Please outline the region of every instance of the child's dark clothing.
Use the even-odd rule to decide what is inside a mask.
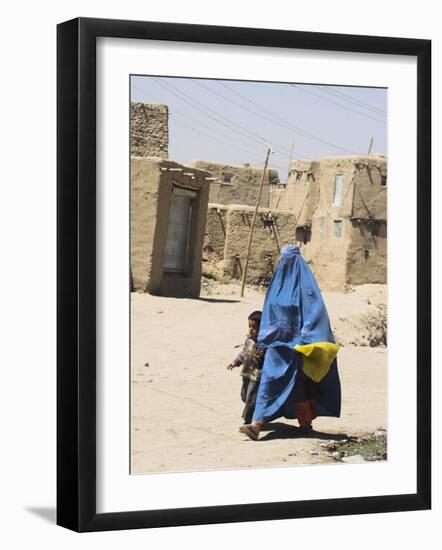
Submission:
[[[242,365],[240,373],[243,379],[241,390],[241,398],[245,405],[242,415],[244,422],[248,424],[252,421],[256,400],[261,374],[264,358],[265,351],[257,348],[255,340],[251,337],[247,337],[242,351],[233,362],[237,366]]]

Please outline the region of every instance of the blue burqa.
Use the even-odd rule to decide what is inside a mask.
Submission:
[[[269,422],[279,417],[296,418],[294,390],[297,374],[302,367],[302,356],[293,348],[297,345],[311,344],[319,342],[335,342],[330,326],[328,314],[317,283],[311,270],[301,255],[298,246],[286,245],[282,247],[280,259],[266,294],[258,339],[258,347],[266,349],[266,353],[258,392],[253,421]],[[336,359],[334,359],[329,371],[323,379],[317,383],[318,397],[315,403],[318,416],[327,416],[340,417],[341,391]]]

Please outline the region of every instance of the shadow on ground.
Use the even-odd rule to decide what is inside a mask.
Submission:
[[[241,300],[234,299],[230,299],[212,298],[202,297],[198,297],[197,300],[212,303],[239,303],[240,301]]]
[[[259,439],[261,441],[268,441],[278,439],[298,439],[302,438],[309,439],[330,440],[339,441],[348,440],[349,436],[347,434],[339,433],[331,433],[321,432],[313,430],[307,433],[303,433],[298,427],[292,425],[279,422],[273,422],[268,424],[261,430],[261,434],[267,431],[266,435],[261,435]]]

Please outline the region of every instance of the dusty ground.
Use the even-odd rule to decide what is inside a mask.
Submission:
[[[339,355],[339,368],[343,393],[342,417],[338,419],[320,418],[314,422],[315,432],[308,437],[299,437],[295,429],[296,421],[281,419],[268,425],[259,442],[254,442],[237,432],[241,422],[242,405],[239,395],[241,380],[237,370],[227,371],[226,366],[240,350],[246,334],[248,314],[255,309],[261,309],[264,294],[249,288],[244,298],[240,300],[237,286],[205,282],[202,296],[199,300],[151,296],[147,294],[132,293],[132,386],[131,401],[132,473],[257,467],[324,462],[332,459],[316,451],[321,441],[368,433],[386,424],[386,367],[387,351],[385,347],[354,346],[346,345],[349,341],[374,345],[373,332],[380,335],[385,299],[385,287],[371,285],[349,294],[324,294],[338,341],[344,344]]]

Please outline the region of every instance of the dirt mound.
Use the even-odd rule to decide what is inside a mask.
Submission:
[[[345,293],[333,292],[322,293],[329,312],[333,331],[338,342],[342,345],[368,346],[373,347],[387,345],[387,311],[386,302],[387,296],[386,285],[379,285],[371,284],[354,287]]]
[[[344,292],[324,292],[323,296],[329,313],[333,332],[337,341],[344,346],[367,346],[371,347],[386,346],[387,342],[387,309],[386,305],[387,295],[386,285],[368,284],[351,288]],[[214,279],[202,278],[201,297],[226,296],[240,296],[240,284],[230,281],[222,282]],[[245,295],[249,301],[256,302],[257,308],[262,308],[266,290],[265,287],[247,286]]]
[[[372,310],[359,313],[355,312],[354,314],[347,316],[338,315],[337,320],[332,317],[331,324],[337,342],[344,346],[348,345],[361,346],[368,346],[372,347],[381,346],[385,347],[387,343],[386,323],[379,310]]]

